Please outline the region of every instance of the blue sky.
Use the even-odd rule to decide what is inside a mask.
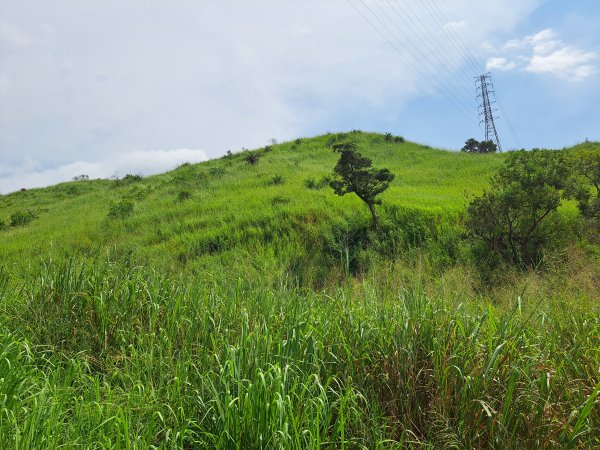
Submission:
[[[0,0],[0,193],[64,181],[83,173],[96,177],[166,171],[183,162],[217,157],[228,151],[263,146],[272,138],[283,140],[341,130],[358,129],[398,133],[411,140],[449,149],[459,149],[468,137],[483,138],[477,116],[473,77],[489,69],[504,110],[499,110],[498,128],[504,148],[564,147],[587,139],[600,140],[600,2],[594,0],[254,0],[191,1],[127,0]],[[516,127],[516,138],[506,124],[507,114]]]

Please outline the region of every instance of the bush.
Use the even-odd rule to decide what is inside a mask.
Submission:
[[[257,165],[260,159],[260,155],[255,152],[253,152],[248,154],[244,157],[244,160],[247,164],[252,165]]]
[[[545,219],[558,208],[568,176],[568,168],[561,155],[550,151],[533,150],[514,152],[510,154],[503,168],[491,179],[492,188],[473,200],[468,207],[466,225],[472,236],[483,242],[489,251],[495,253],[504,261],[523,266],[533,266],[541,261],[543,247],[548,240],[548,231],[540,226]]]
[[[23,211],[18,211],[12,214],[10,218],[10,225],[14,227],[17,226],[23,226],[29,223],[33,220],[38,217],[37,213],[33,211],[29,210]]]
[[[191,198],[191,194],[190,192],[186,190],[183,190],[179,192],[177,198],[179,202],[183,202]]]
[[[269,184],[270,185],[280,185],[284,183],[285,181],[284,177],[281,175],[275,175],[270,179]]]
[[[133,202],[126,200],[122,200],[112,205],[109,210],[108,217],[112,219],[124,219],[128,217],[133,213],[134,207]]]
[[[329,185],[330,180],[332,179],[328,176],[323,176],[320,180],[316,180],[314,177],[310,177],[304,180],[304,184],[308,189],[317,190],[321,189]]]

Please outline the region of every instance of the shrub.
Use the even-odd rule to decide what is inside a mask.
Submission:
[[[281,175],[274,175],[269,181],[268,185],[280,185],[284,183],[285,181],[284,177]]]
[[[25,210],[21,211],[18,211],[12,214],[10,218],[10,225],[14,227],[17,226],[23,226],[29,223],[33,220],[38,217],[37,213],[33,211],[29,210]]]
[[[399,143],[403,143],[405,142],[405,138],[401,136],[395,136],[394,138],[394,142]]]
[[[260,155],[255,152],[254,152],[247,154],[244,158],[245,162],[250,165],[254,165],[258,164],[260,157]]]
[[[112,219],[124,219],[128,217],[133,213],[134,207],[133,202],[126,200],[122,200],[118,202],[111,205],[109,210],[108,217]]]
[[[568,169],[561,156],[553,152],[534,150],[514,152],[510,154],[503,168],[491,180],[492,188],[473,200],[468,207],[466,225],[473,237],[482,241],[488,250],[496,254],[502,259],[510,263],[526,266],[531,266],[540,262],[542,249],[548,238],[547,230],[539,226],[543,220],[558,208],[568,175]]]
[[[190,192],[186,190],[183,190],[178,193],[177,198],[179,202],[183,202],[191,198],[191,194]]]
[[[73,177],[73,181],[87,181],[89,180],[89,176],[86,174],[83,174]]]
[[[304,180],[304,184],[308,189],[317,190],[321,189],[327,186],[331,180],[330,176],[325,176],[318,180],[313,177],[310,177]]]

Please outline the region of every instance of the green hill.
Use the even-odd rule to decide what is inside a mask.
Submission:
[[[428,227],[435,227],[439,218],[455,217],[463,210],[469,195],[479,193],[502,162],[503,155],[469,155],[438,150],[408,142],[387,142],[382,135],[366,133],[349,133],[298,140],[255,151],[261,156],[256,166],[245,162],[245,152],[199,164],[184,165],[168,173],[144,178],[130,177],[118,181],[96,180],[63,183],[49,188],[28,190],[0,197],[0,219],[7,223],[16,211],[33,211],[39,216],[25,227],[9,227],[3,231],[0,249],[5,261],[20,263],[54,255],[80,253],[87,254],[102,248],[122,254],[132,252],[138,261],[167,267],[196,264],[204,257],[233,250],[246,250],[272,243],[280,247],[290,245],[296,236],[318,242],[348,218],[365,219],[369,213],[355,196],[338,197],[322,182],[331,172],[337,158],[328,147],[333,141],[350,137],[357,141],[363,153],[373,159],[375,166],[389,168],[397,177],[383,196],[384,208],[394,207],[396,217],[420,214],[429,221]],[[108,217],[111,205],[123,201],[133,202],[133,214],[123,219],[112,220]]]
[[[146,177],[129,175],[119,180],[76,181],[0,196],[0,449],[112,448],[205,449],[596,448],[600,446],[599,376],[600,297],[598,245],[585,238],[575,204],[567,202],[549,219],[553,228],[559,230],[542,267],[524,271],[508,266],[482,274],[461,220],[470,196],[480,194],[507,157],[503,154],[472,155],[444,151],[372,133],[353,132],[301,139],[198,164],[185,164],[168,173]],[[382,198],[379,229],[370,230],[368,208],[353,195],[335,196],[326,181],[337,160],[329,145],[342,139],[353,139],[378,168],[388,168],[397,176]],[[569,151],[599,146],[590,142]]]

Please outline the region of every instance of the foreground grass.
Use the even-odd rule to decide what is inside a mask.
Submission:
[[[427,298],[418,290],[384,290],[367,281],[328,294],[302,290],[282,278],[275,288],[234,278],[227,286],[175,281],[152,271],[105,262],[78,263],[71,260],[46,265],[35,279],[22,282],[0,274],[0,448],[7,448],[387,448],[597,448],[600,444],[598,400],[600,356],[600,317],[591,311],[536,305],[529,298],[516,299],[510,310],[465,303],[450,303],[442,298]]]

